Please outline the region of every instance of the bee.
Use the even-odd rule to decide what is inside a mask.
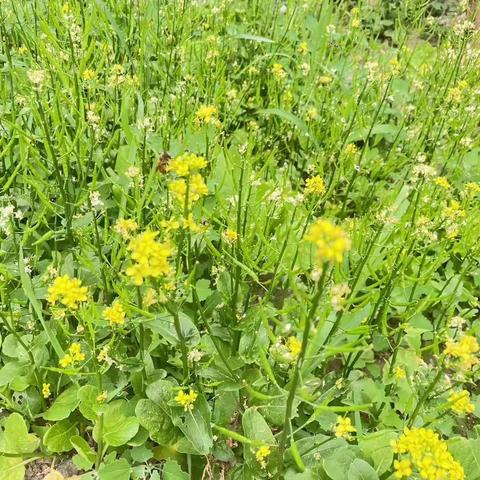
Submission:
[[[170,161],[172,157],[171,156],[168,152],[164,152],[159,158],[156,168],[159,173],[165,174],[168,172],[168,168],[169,162]]]

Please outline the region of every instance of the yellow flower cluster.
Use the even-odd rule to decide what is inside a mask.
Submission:
[[[146,231],[130,241],[128,249],[131,253],[131,258],[136,263],[126,269],[126,273],[132,280],[135,285],[142,285],[147,277],[151,277],[155,278],[168,275],[171,271],[168,259],[173,254],[173,249],[169,242],[161,243],[157,242],[156,239],[160,232],[150,231]]]
[[[441,176],[434,179],[434,183],[438,186],[448,191],[452,189],[452,187],[447,178],[445,177],[441,177]]]
[[[350,417],[342,417],[338,416],[336,425],[335,425],[333,430],[336,437],[341,438],[348,440],[353,439],[351,434],[356,432],[356,428],[352,425]]]
[[[204,168],[207,166],[207,162],[205,158],[192,153],[186,153],[177,157],[169,162],[168,169],[169,171],[173,171],[177,176],[186,177],[196,171]]]
[[[104,318],[109,321],[110,325],[123,325],[125,322],[125,312],[121,303],[117,301],[110,307],[106,307],[103,313]]]
[[[413,468],[416,468],[423,479],[430,480],[465,480],[464,472],[462,467],[453,457],[448,450],[447,444],[432,430],[423,428],[417,429],[410,429],[406,428],[402,436],[397,440],[392,442],[392,447],[394,452],[401,455],[407,454],[408,458],[397,460],[394,465],[396,470],[395,475],[398,478],[407,477],[412,474]]]
[[[81,352],[81,348],[80,344],[76,343],[72,343],[67,351],[70,353],[65,354],[63,358],[61,359],[59,363],[62,368],[66,368],[69,366],[74,366],[75,363],[85,360],[85,355]]]
[[[48,289],[48,295],[47,299],[49,303],[54,304],[58,301],[73,310],[77,309],[78,303],[87,300],[87,287],[82,286],[81,281],[76,278],[71,278],[67,275],[55,278],[55,279]]]
[[[460,414],[469,413],[473,413],[475,410],[475,406],[471,403],[470,399],[470,395],[468,391],[462,390],[463,391],[453,393],[449,396],[448,401],[452,404],[451,407],[453,411]]]
[[[226,229],[224,233],[223,234],[224,239],[228,242],[231,243],[233,243],[237,241],[239,236],[237,232],[234,230],[230,229]]]
[[[295,337],[294,336],[290,336],[287,341],[287,345],[289,352],[293,358],[293,359],[297,359],[299,356],[301,352],[302,343]]]
[[[50,397],[51,393],[50,388],[50,384],[48,383],[43,383],[42,390],[42,397],[46,399]]]
[[[202,197],[208,194],[208,188],[204,181],[203,177],[200,174],[196,173],[189,177],[188,199],[190,204],[197,201]],[[168,186],[169,190],[181,204],[185,203],[187,192],[187,182],[183,179],[178,179],[170,182]]]
[[[132,233],[138,229],[138,225],[133,219],[127,219],[121,218],[116,221],[114,228],[114,231],[125,239],[129,238]]]
[[[185,411],[190,411],[193,409],[193,405],[196,400],[198,396],[198,393],[191,389],[188,393],[181,391],[176,395],[175,400],[177,403],[183,407]]]
[[[304,189],[305,194],[315,194],[319,195],[324,194],[326,190],[324,181],[322,177],[318,175],[316,175],[306,180],[305,191]]]
[[[217,123],[216,115],[218,110],[215,106],[207,105],[202,105],[197,111],[195,115],[196,117],[196,122],[199,124],[207,123],[209,124],[213,124]]]
[[[407,377],[404,369],[401,367],[397,365],[394,369],[393,372],[394,378],[397,380],[401,380]]]
[[[267,465],[266,461],[267,457],[271,454],[271,450],[269,446],[265,445],[261,445],[256,452],[255,456],[257,461],[261,467],[261,468],[265,469]]]
[[[469,369],[474,365],[478,363],[478,359],[475,354],[479,351],[479,345],[475,336],[465,335],[457,342],[447,341],[446,346],[443,353],[452,357],[460,360],[460,365],[467,369]]]
[[[344,230],[327,220],[319,219],[310,227],[309,231],[304,239],[315,244],[317,248],[316,256],[319,263],[327,262],[340,263],[343,259],[344,254],[350,249],[351,244],[350,240]]]
[[[271,70],[274,77],[278,80],[280,80],[286,77],[286,73],[282,64],[278,63],[274,63],[272,66]]]

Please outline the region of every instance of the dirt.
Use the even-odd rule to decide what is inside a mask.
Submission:
[[[74,466],[71,460],[66,460],[58,461],[54,462],[45,460],[37,460],[27,465],[26,470],[25,480],[43,480],[46,475],[50,472],[52,467],[57,471],[61,473],[65,478],[71,477],[79,473],[78,469]]]

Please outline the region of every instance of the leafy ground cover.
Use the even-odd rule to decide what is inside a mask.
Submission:
[[[478,312],[480,207],[479,130],[479,43],[470,2],[378,1],[169,0],[15,1],[0,1],[0,405],[0,468],[2,480],[83,478],[104,480],[263,479],[311,480],[480,479]]]

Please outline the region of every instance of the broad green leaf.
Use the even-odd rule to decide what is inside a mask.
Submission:
[[[350,446],[346,446],[334,451],[332,455],[328,456],[323,462],[323,466],[326,472],[332,480],[346,480],[350,466],[357,457],[355,451]]]
[[[98,388],[92,385],[84,385],[79,389],[78,393],[78,397],[80,401],[79,408],[80,411],[85,418],[89,420],[94,421],[98,418],[98,415],[102,409],[103,405],[98,402],[97,398],[99,394]]]
[[[0,462],[1,480],[24,480],[25,474],[25,467],[23,459],[20,457],[8,457],[0,456]]]
[[[127,460],[122,458],[123,459],[115,460],[108,464],[101,466],[98,472],[100,480],[130,480],[131,468]]]
[[[70,438],[70,442],[73,447],[82,458],[91,464],[95,461],[96,455],[95,453],[85,439],[77,435]]]
[[[133,416],[126,416],[125,411],[127,407],[127,403],[121,399],[105,406],[103,417],[103,428],[102,432],[104,442],[109,445],[115,447],[122,446],[135,436],[139,428],[139,423],[137,418]],[[93,437],[98,443],[100,435],[99,422],[97,422],[93,431]]]
[[[63,392],[56,398],[54,402],[51,406],[43,415],[43,419],[50,421],[57,421],[62,420],[68,417],[72,411],[76,409],[80,402],[80,400],[78,397],[78,386],[73,385]]]
[[[48,429],[44,436],[43,441],[47,449],[53,453],[66,452],[72,450],[71,438],[78,435],[78,430],[75,423],[74,423],[68,419],[65,419],[55,424]]]
[[[14,454],[21,454],[32,453],[39,447],[39,439],[33,434],[29,434],[27,426],[21,415],[17,413],[11,413],[3,422],[3,430],[0,430],[0,451],[5,453]]]
[[[365,461],[361,459],[355,459],[350,466],[348,473],[348,480],[379,480],[379,476],[372,466]]]
[[[189,480],[189,477],[187,473],[183,472],[181,468],[178,463],[174,460],[169,459],[165,463],[163,467],[163,480]]]
[[[142,399],[137,403],[135,411],[137,417],[140,423],[149,433],[151,439],[162,445],[168,445],[173,444],[178,437],[178,432],[166,410],[151,400],[147,399]]]
[[[390,442],[399,436],[394,430],[382,430],[377,432],[367,434],[358,438],[358,445],[361,451],[368,457],[372,459],[375,469],[380,476],[389,469],[393,461],[393,453]]]
[[[448,441],[448,448],[453,457],[463,466],[465,473],[465,478],[469,480],[476,480],[480,479],[480,439],[468,439],[461,437],[454,437]]]

